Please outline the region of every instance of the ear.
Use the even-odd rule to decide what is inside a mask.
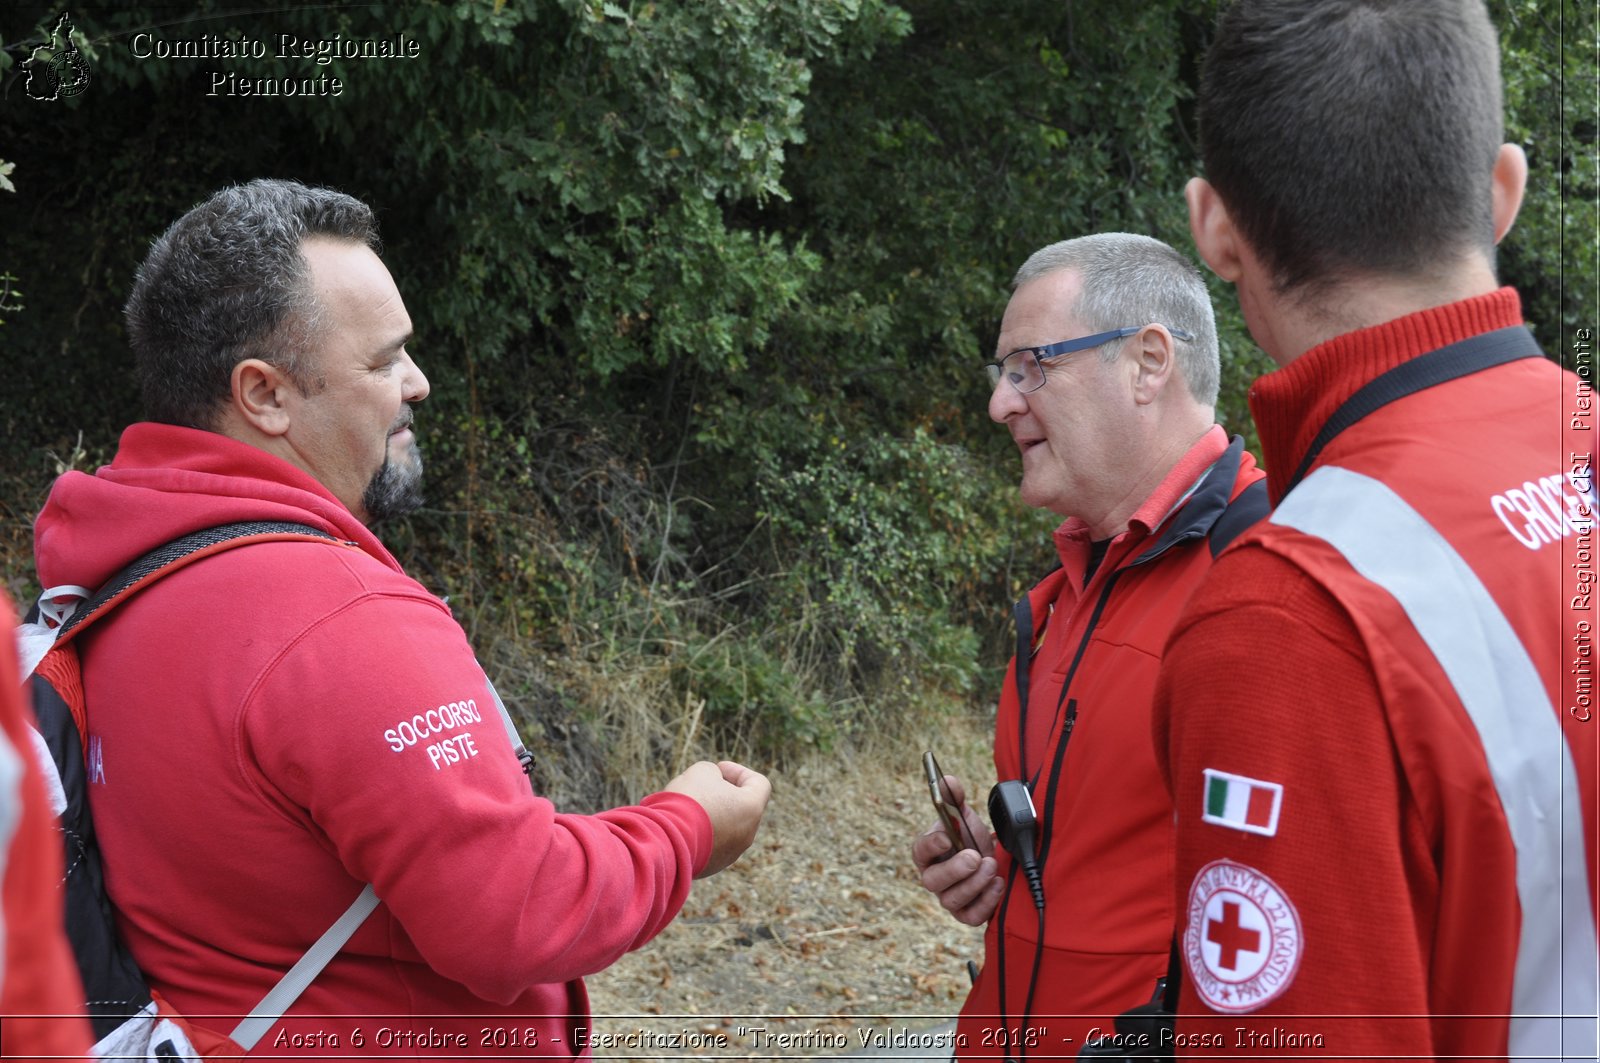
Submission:
[[[1238,233],[1219,194],[1204,178],[1194,177],[1186,185],[1184,195],[1188,207],[1191,233],[1199,255],[1218,276],[1230,282],[1236,282],[1242,273]]]
[[[1133,396],[1137,405],[1149,405],[1155,402],[1174,375],[1176,362],[1175,341],[1164,325],[1150,324],[1131,338],[1126,351],[1134,363]]]
[[[1520,208],[1527,182],[1528,168],[1525,154],[1520,146],[1507,143],[1500,146],[1493,172],[1493,198],[1492,205],[1494,229],[1494,242],[1499,243],[1510,229]]]
[[[275,437],[284,435],[290,428],[290,407],[295,389],[284,370],[260,359],[247,359],[236,364],[230,377],[232,405],[235,415],[263,434]]]

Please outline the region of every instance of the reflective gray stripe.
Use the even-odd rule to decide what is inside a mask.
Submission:
[[[1529,654],[1481,581],[1442,535],[1384,483],[1349,470],[1330,466],[1319,469],[1291,492],[1270,521],[1324,540],[1338,550],[1361,575],[1391,593],[1443,668],[1479,733],[1516,850],[1521,922],[1508,1050],[1512,1058],[1596,1059],[1597,948],[1585,859],[1584,824],[1574,766],[1554,707]]]
[[[347,909],[302,956],[246,1017],[232,1031],[229,1037],[248,1053],[268,1030],[277,1022],[321,972],[377,906],[378,899],[372,886],[367,884]]]
[[[526,751],[525,746],[521,739],[511,718],[509,712],[491,680],[485,675],[486,687],[497,709],[513,750],[520,760]]]

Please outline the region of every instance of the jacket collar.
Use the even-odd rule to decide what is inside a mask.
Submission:
[[[1493,292],[1417,312],[1374,326],[1343,334],[1310,349],[1284,367],[1258,378],[1250,390],[1249,403],[1259,434],[1272,499],[1280,500],[1294,471],[1324,424],[1347,399],[1376,377],[1408,360],[1479,334],[1521,324],[1520,301],[1514,288],[1504,287]]]
[[[1177,511],[1166,520],[1154,542],[1128,564],[1137,565],[1152,560],[1178,544],[1203,538],[1208,535],[1232,499],[1241,464],[1244,441],[1242,436],[1234,435],[1223,455],[1204,472]]]

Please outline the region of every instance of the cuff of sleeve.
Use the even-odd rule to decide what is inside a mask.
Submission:
[[[700,803],[687,795],[673,792],[660,792],[648,796],[640,802],[641,806],[672,814],[681,824],[690,849],[692,874],[697,874],[708,864],[713,848],[714,834],[708,812]]]

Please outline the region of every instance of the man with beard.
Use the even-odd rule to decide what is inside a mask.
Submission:
[[[430,384],[407,351],[412,322],[377,248],[372,210],[348,195],[264,179],[221,191],[182,217],[155,243],[138,274],[126,315],[151,421],[128,427],[110,466],[60,478],[36,524],[36,556],[43,585],[96,587],[152,549],[196,531],[241,521],[289,521],[324,530],[337,542],[259,542],[202,558],[140,593],[78,640],[89,722],[90,797],[121,930],[152,984],[178,1011],[225,1035],[370,882],[381,902],[263,1042],[275,1053],[453,1055],[499,1051],[577,1055],[588,1006],[582,980],[655,935],[680,909],[693,878],[725,868],[752,842],[770,790],[766,778],[736,763],[697,764],[636,806],[589,816],[563,815],[530,791],[465,635],[441,602],[405,574],[368,526],[419,504],[422,462],[409,425]]]

